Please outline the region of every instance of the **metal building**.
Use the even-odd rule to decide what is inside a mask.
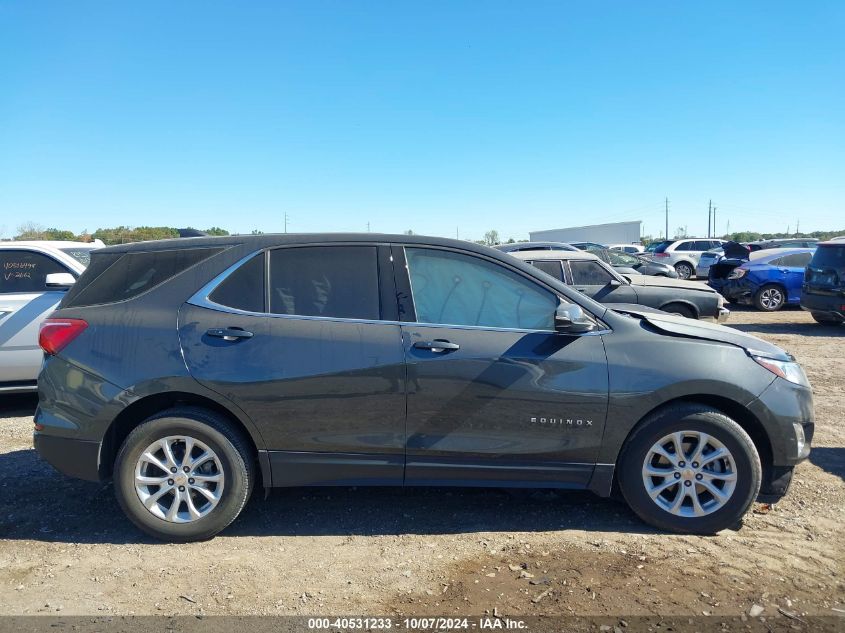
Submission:
[[[623,243],[640,243],[642,221],[630,221],[575,227],[534,231],[529,233],[530,241],[581,242],[594,242],[602,244]]]

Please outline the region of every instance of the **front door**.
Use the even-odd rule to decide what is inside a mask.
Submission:
[[[554,332],[553,323],[559,296],[531,278],[496,261],[448,249],[410,247],[393,249],[400,295],[409,294],[414,301],[404,312],[403,339],[408,370],[408,400],[406,484],[521,485],[584,487],[592,474],[605,422],[608,397],[607,365],[600,335],[568,336]]]
[[[251,416],[269,449],[274,485],[401,484],[404,465],[405,371],[400,328],[395,319],[395,297],[387,247],[335,245],[279,248],[256,256],[222,281],[207,297],[195,297],[180,312],[180,335],[188,368],[198,381],[229,399]],[[390,301],[383,301],[379,278],[390,285]],[[384,320],[385,310],[391,310],[392,322]],[[385,262],[378,263],[379,251],[385,253]]]

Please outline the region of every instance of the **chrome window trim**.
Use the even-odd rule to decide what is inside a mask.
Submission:
[[[191,305],[229,314],[246,316],[350,323],[395,325],[413,327],[447,328],[451,329],[491,331],[532,334],[533,333],[558,334],[564,336],[594,336],[611,333],[611,329],[600,329],[585,333],[571,334],[554,330],[543,330],[516,328],[413,322],[390,320],[357,319],[353,318],[279,314],[268,312],[253,312],[227,306],[211,301],[209,297],[233,272],[259,254],[264,253],[265,259],[270,260],[265,254],[271,249],[263,249],[248,254],[231,265],[204,285],[185,302]]]

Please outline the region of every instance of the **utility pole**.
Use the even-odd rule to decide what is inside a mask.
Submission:
[[[708,206],[708,228],[707,237],[710,238],[711,236],[711,226],[712,204],[712,200],[710,200]]]
[[[284,233],[287,233],[287,226],[289,219],[289,217],[287,213],[285,211],[284,218]]]
[[[459,227],[456,227],[456,240],[459,239]]]
[[[664,239],[669,239],[668,236],[669,234],[668,227],[669,222],[668,217],[669,219],[668,210],[668,197],[666,197],[665,200],[665,232],[666,238]]]
[[[715,234],[717,232],[716,225],[716,206],[713,206],[712,210],[713,224],[713,230]],[[719,237],[715,235],[714,235],[714,237]]]
[[[367,231],[369,234],[370,230],[370,222],[367,222]]]
[[[796,235],[794,236],[798,237],[800,233],[800,219],[798,219],[796,223]]]

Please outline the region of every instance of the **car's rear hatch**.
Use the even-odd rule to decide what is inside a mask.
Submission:
[[[818,294],[841,296],[845,296],[845,244],[820,244],[805,272],[803,291]]]

